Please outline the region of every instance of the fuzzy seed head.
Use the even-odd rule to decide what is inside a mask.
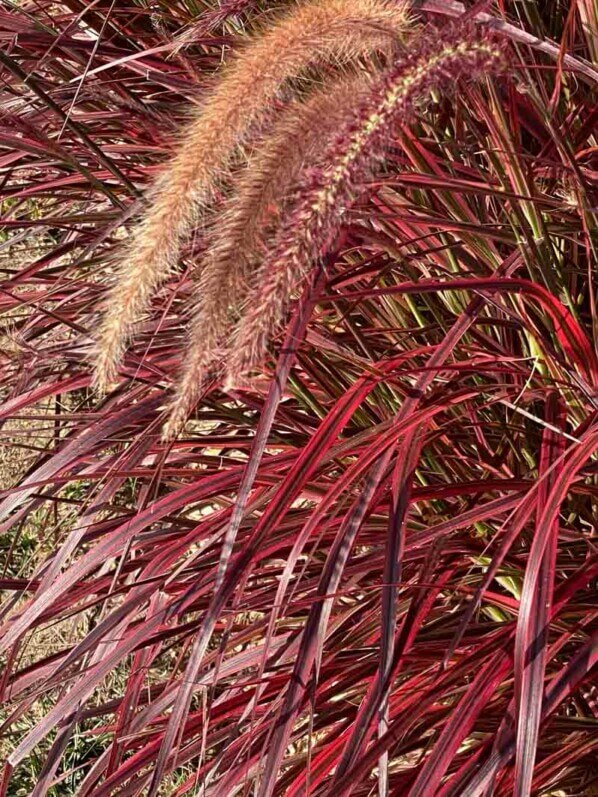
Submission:
[[[459,80],[477,78],[500,70],[504,63],[502,49],[497,41],[470,31],[450,31],[435,41],[425,36],[404,59],[384,72],[366,99],[357,104],[349,121],[324,147],[324,154],[319,163],[307,166],[295,189],[296,203],[283,224],[260,269],[257,288],[247,301],[247,310],[235,332],[228,368],[228,378],[231,383],[244,378],[261,363],[271,336],[283,320],[288,301],[309,272],[312,265],[334,241],[345,213],[354,201],[360,185],[387,150],[390,130],[395,123],[408,121],[413,115],[416,101],[433,89],[449,90]]]
[[[164,434],[169,438],[175,435],[201,393],[217,359],[226,357],[227,337],[241,311],[246,295],[254,288],[255,276],[269,236],[274,235],[279,224],[281,212],[304,164],[317,158],[322,144],[345,120],[352,103],[371,89],[371,80],[366,74],[344,76],[334,84],[317,91],[304,103],[292,103],[277,122],[271,134],[250,159],[247,168],[238,173],[233,182],[233,193],[214,225],[202,267],[183,367]]]
[[[114,378],[136,321],[147,310],[151,297],[176,267],[182,243],[211,203],[216,185],[227,177],[228,166],[235,151],[270,114],[273,101],[286,82],[311,66],[333,61],[344,64],[375,50],[387,47],[406,31],[410,23],[406,3],[378,0],[312,0],[281,16],[273,26],[253,38],[231,63],[199,112],[183,132],[178,152],[150,192],[147,212],[134,231],[123,255],[117,279],[107,298],[104,318],[99,331],[96,360],[96,384],[103,387]]]

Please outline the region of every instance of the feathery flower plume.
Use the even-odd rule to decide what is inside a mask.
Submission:
[[[107,298],[106,309],[99,333],[95,371],[96,384],[103,389],[113,380],[136,321],[147,308],[151,297],[176,266],[182,243],[212,199],[215,186],[225,175],[232,156],[251,131],[271,113],[271,104],[283,85],[308,67],[333,60],[342,64],[353,61],[361,55],[387,47],[409,27],[406,3],[383,0],[312,0],[281,17],[271,28],[254,37],[231,63],[196,117],[183,132],[178,152],[150,192],[148,211],[134,231],[125,249],[117,279]]]
[[[209,368],[220,355],[225,355],[226,336],[236,320],[232,314],[240,312],[245,294],[250,289],[252,273],[257,267],[268,237],[275,234],[280,214],[304,164],[316,160],[323,143],[344,123],[353,103],[371,90],[371,78],[366,73],[342,77],[332,87],[326,86],[310,96],[306,103],[294,103],[284,112],[266,141],[250,159],[247,168],[239,172],[233,183],[234,192],[223,211],[219,213],[202,266],[182,374],[173,400],[169,419],[164,430],[164,437],[169,440],[180,430],[205,383]]]
[[[247,308],[234,333],[228,365],[228,383],[243,381],[261,362],[271,336],[282,320],[290,297],[309,272],[311,266],[334,241],[344,215],[354,201],[365,178],[387,150],[393,123],[408,121],[413,114],[416,101],[433,89],[450,90],[459,79],[478,77],[500,70],[504,62],[500,44],[495,39],[461,28],[436,37],[424,35],[405,58],[382,74],[365,100],[355,106],[351,119],[328,143],[318,164],[307,166],[295,189],[296,202],[283,222],[272,246],[260,267],[255,289],[247,298]]]

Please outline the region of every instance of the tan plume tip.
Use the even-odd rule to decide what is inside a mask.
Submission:
[[[115,374],[136,321],[147,310],[150,298],[176,266],[181,245],[212,199],[215,185],[225,176],[232,154],[253,127],[271,112],[271,104],[283,84],[312,65],[333,60],[342,63],[349,62],[364,54],[388,45],[392,38],[403,34],[410,24],[406,3],[380,0],[315,0],[294,8],[262,33],[255,35],[230,64],[197,115],[181,134],[178,152],[150,192],[148,210],[133,232],[123,256],[115,284],[108,293],[106,314],[99,334],[96,382],[104,385]]]
[[[168,437],[175,435],[185,420],[204,387],[207,369],[223,352],[227,335],[234,324],[233,314],[239,314],[267,238],[275,233],[279,215],[273,208],[282,207],[305,162],[312,160],[318,153],[324,140],[343,123],[353,102],[367,91],[372,81],[364,74],[343,77],[332,86],[319,90],[304,103],[294,103],[282,114],[270,136],[250,160],[247,168],[237,174],[233,184],[234,192],[223,212],[219,214],[202,267],[187,348],[183,360],[182,374],[177,386],[165,432]]]
[[[323,148],[323,154],[318,163],[307,165],[295,189],[297,201],[281,225],[280,231],[261,265],[253,293],[247,297],[247,310],[240,320],[233,337],[227,375],[230,383],[243,378],[262,362],[270,337],[283,320],[289,300],[314,263],[335,239],[345,213],[359,192],[359,187],[377,161],[383,158],[388,146],[390,132],[394,123],[408,121],[413,116],[415,100],[432,89],[449,90],[458,79],[479,77],[502,68],[504,61],[501,47],[494,41],[467,31],[451,31],[436,40],[424,37],[403,60],[383,73],[366,99],[355,106],[348,122]]]

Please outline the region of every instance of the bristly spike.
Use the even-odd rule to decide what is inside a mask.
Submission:
[[[134,230],[121,258],[121,264],[114,286],[109,292],[96,346],[95,379],[97,387],[104,388],[114,379],[135,323],[146,310],[154,293],[176,267],[182,243],[212,201],[215,186],[225,177],[233,154],[248,136],[271,112],[272,102],[286,82],[309,67],[336,59],[342,63],[352,62],[360,56],[389,46],[409,28],[410,20],[405,2],[392,3],[384,0],[313,0],[290,11],[264,32],[254,37],[232,62],[196,116],[182,133],[178,152],[150,191],[147,212]]]
[[[228,365],[229,384],[244,380],[263,360],[269,340],[282,321],[290,298],[305,278],[313,264],[332,243],[338,232],[343,216],[358,195],[360,186],[387,150],[391,125],[412,119],[416,101],[433,89],[450,90],[456,82],[498,72],[505,68],[501,45],[495,40],[470,29],[451,30],[437,37],[424,35],[405,57],[382,74],[366,99],[354,106],[350,120],[323,145],[323,154],[317,163],[307,164],[295,188],[296,201],[285,217],[278,233],[262,262],[254,291],[247,297],[246,312],[240,319],[233,337]]]
[[[226,354],[227,335],[235,322],[234,314],[240,312],[245,297],[255,281],[255,274],[268,237],[275,234],[285,202],[305,163],[316,159],[323,143],[346,119],[352,104],[371,89],[371,79],[366,73],[341,77],[335,84],[316,91],[305,103],[293,103],[282,114],[269,137],[249,161],[248,167],[237,174],[233,182],[234,192],[214,226],[202,268],[182,372],[171,406],[170,415],[164,430],[164,439],[172,439],[181,428],[204,386],[210,368],[219,357]]]

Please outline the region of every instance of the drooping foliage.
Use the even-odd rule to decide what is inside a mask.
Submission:
[[[0,258],[0,377],[1,723],[2,795],[278,794],[579,795],[595,790],[596,530],[598,369],[595,273],[598,19],[592,0],[474,3],[309,0],[135,3],[25,0],[0,9]]]

